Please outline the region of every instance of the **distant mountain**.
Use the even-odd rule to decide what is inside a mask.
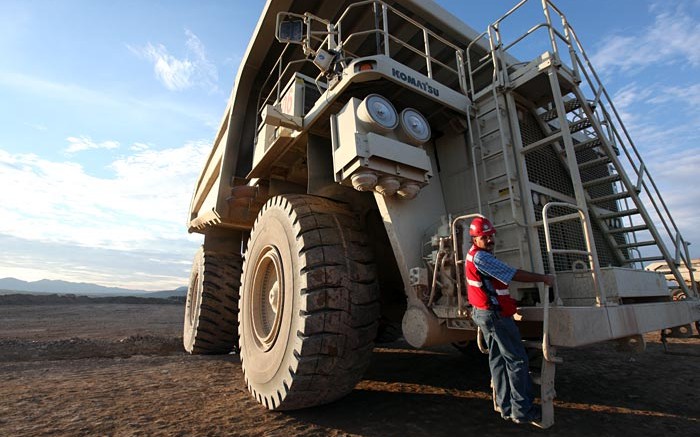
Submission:
[[[93,296],[99,295],[104,296],[127,296],[150,297],[167,298],[173,296],[185,296],[187,292],[187,287],[180,287],[174,290],[166,290],[154,292],[143,290],[119,288],[117,287],[106,287],[89,283],[79,283],[57,280],[42,280],[30,282],[20,280],[13,278],[2,278],[0,281],[0,290],[11,292],[32,293],[47,293],[70,294]]]
[[[188,286],[181,286],[174,290],[170,290],[153,292],[146,292],[147,297],[162,298],[167,298],[175,296],[179,296],[183,297],[187,295]]]

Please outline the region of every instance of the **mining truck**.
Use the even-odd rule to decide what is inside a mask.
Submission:
[[[694,281],[684,282],[680,268],[692,275],[688,246],[570,22],[550,0],[523,0],[480,34],[434,2],[425,0],[267,1],[236,76],[232,93],[190,203],[188,229],[205,236],[193,263],[184,318],[184,348],[192,354],[239,353],[247,388],[255,399],[270,410],[292,410],[331,402],[349,393],[367,369],[375,343],[402,338],[415,349],[473,341],[485,352],[465,295],[464,259],[470,246],[467,228],[473,217],[487,216],[499,230],[495,255],[514,267],[556,275],[556,287],[547,290],[542,284],[511,283],[509,292],[520,304],[515,317],[527,348],[542,357],[532,379],[540,386],[544,428],[553,425],[555,367],[562,360],[556,351],[612,340],[634,350],[644,349],[643,333],[689,324],[700,319],[700,303]],[[674,301],[663,274],[643,269],[651,261],[663,261],[687,297]],[[523,29],[519,14],[533,7],[540,18]]]

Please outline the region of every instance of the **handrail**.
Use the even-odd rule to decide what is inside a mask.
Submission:
[[[592,272],[592,277],[596,298],[597,304],[601,306],[605,305],[606,301],[605,291],[600,280],[600,268],[594,255],[592,245],[589,237],[589,233],[584,230],[583,234],[587,249],[587,251],[559,249],[553,249],[549,227],[551,223],[548,214],[550,208],[554,206],[570,208],[578,211],[578,214],[571,214],[555,218],[555,222],[559,222],[579,218],[584,228],[586,227],[586,211],[582,208],[576,205],[564,202],[549,202],[543,206],[542,214],[550,274],[555,274],[554,253],[563,253],[584,254],[588,256],[589,263],[589,267]],[[544,286],[540,287],[540,300],[543,305],[543,333],[542,344],[543,354],[546,360],[552,362],[561,362],[561,358],[550,356],[549,350],[549,297]],[[559,297],[559,289],[555,280],[554,287],[554,301],[558,303]]]
[[[585,63],[577,56],[576,59],[588,81],[599,86],[606,101],[600,103],[607,103],[615,117],[605,117],[611,122],[610,126],[619,142],[621,148],[624,152],[627,159],[627,164],[631,166],[634,171],[647,176],[641,181],[648,199],[654,207],[658,219],[664,227],[667,236],[671,241],[680,259],[667,260],[668,263],[678,263],[682,261],[689,270],[691,277],[691,284],[692,294],[697,297],[698,293],[693,276],[691,266],[692,264],[685,240],[681,237],[677,239],[681,234],[667,207],[660,192],[631,137],[628,131],[622,122],[621,117],[613,103],[611,98],[593,67],[572,27],[567,24],[573,40]],[[681,288],[687,288],[677,268],[672,268]],[[616,125],[624,132],[624,139],[617,130]],[[602,110],[604,115],[609,115],[604,107]],[[591,80],[588,74],[588,70],[595,80]],[[663,240],[659,239],[659,244],[666,244]],[[635,166],[635,157],[640,167]],[[650,182],[651,188],[647,185],[646,181]],[[633,155],[629,154],[631,149]]]
[[[443,263],[443,259],[447,253],[444,247],[446,243],[447,238],[440,238],[438,247],[439,247],[438,251],[436,255],[435,263],[435,267],[433,271],[430,292],[427,305],[428,307],[432,306],[434,300],[437,287],[438,277],[438,272]],[[459,284],[459,277],[458,282]]]
[[[284,49],[265,80],[261,86],[256,105],[258,118],[260,117],[265,105],[271,102],[278,102],[281,97],[282,88],[282,80],[291,69],[293,65],[300,63],[307,62],[309,61],[306,59],[302,59],[291,61],[290,60],[282,71],[281,68],[281,62],[290,44],[286,44]],[[278,70],[277,79],[267,95],[263,99],[262,95],[275,70]],[[276,92],[275,100],[271,99],[272,95]]]
[[[423,58],[426,66],[427,77],[454,89],[450,83],[456,78],[456,82],[460,91],[466,95],[466,74],[463,68],[462,49],[381,0],[366,0],[351,4],[346,8],[334,24],[327,23],[329,27],[337,37],[338,41],[334,42],[330,35],[325,38],[320,38],[314,34],[310,35],[310,39],[307,43],[310,50],[315,51],[327,45],[329,49],[339,52],[343,58],[369,56],[378,55],[377,51],[367,54],[350,52],[346,47],[355,39],[376,34],[377,44],[383,43],[384,47],[383,54],[390,56],[390,44],[396,44]],[[290,65],[301,62],[310,61],[306,58],[287,61],[286,67],[282,69],[283,58],[288,52],[288,43],[271,69],[261,88],[256,109],[259,116],[265,104],[278,101],[285,76],[290,72]],[[377,11],[381,11],[381,24],[377,19],[373,29],[366,29],[344,35],[343,25],[353,9],[371,6]],[[389,27],[389,19],[397,18],[406,22],[422,32],[423,48],[415,47],[391,33]],[[443,47],[455,52],[454,60],[448,64],[432,55]],[[452,80],[440,80],[435,77],[435,66],[450,73]],[[269,93],[263,98],[263,92],[274,78],[276,78]],[[272,100],[275,92],[277,92],[276,100]],[[436,49],[435,42],[440,43]],[[431,52],[431,42],[433,47]]]
[[[458,83],[462,82],[460,75],[459,66],[456,59],[456,68],[449,67],[430,55],[430,37],[445,46],[450,48],[457,53],[462,52],[461,48],[438,35],[393,7],[380,0],[367,0],[365,1],[356,3],[349,5],[340,17],[335,24],[335,28],[338,33],[339,40],[338,45],[339,50],[343,50],[348,41],[358,32],[351,34],[344,38],[342,28],[343,21],[352,9],[369,5],[369,4],[381,6],[382,14],[382,28],[377,28],[373,31],[384,37],[384,54],[390,57],[389,48],[389,40],[393,41],[421,56],[426,60],[426,66],[427,76],[432,79],[435,79],[432,72],[432,64],[436,63],[457,75]],[[391,34],[388,27],[389,16],[389,12],[412,25],[423,32],[423,52]],[[362,31],[362,33],[372,33],[367,31]]]
[[[260,103],[262,96],[263,91],[272,77],[275,70],[278,70],[277,79],[274,85],[271,90],[265,98],[264,102],[269,101],[270,97],[275,90],[277,90],[280,83],[281,77],[283,72],[279,72],[279,68],[281,67],[281,63],[285,53],[291,44],[287,43],[281,53],[261,87],[261,90],[258,96],[258,100],[256,106],[258,109],[258,114],[262,108]]]

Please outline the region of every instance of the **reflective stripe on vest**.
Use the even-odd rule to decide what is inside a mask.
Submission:
[[[477,281],[469,279],[467,279],[467,283],[472,286],[481,288],[483,284],[481,281]]]

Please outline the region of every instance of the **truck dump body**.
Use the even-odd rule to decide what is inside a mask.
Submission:
[[[401,335],[415,348],[477,339],[465,293],[464,262],[470,244],[466,229],[472,218],[486,214],[499,230],[495,255],[517,268],[557,275],[558,285],[552,290],[514,282],[508,291],[520,304],[516,318],[530,348],[538,349],[544,358],[540,372],[545,426],[552,425],[556,347],[575,347],[613,339],[643,349],[642,334],[700,320],[700,309],[687,246],[610,99],[565,16],[549,0],[542,1],[542,21],[514,39],[504,41],[500,32],[521,8],[535,3],[523,1],[480,35],[431,1],[343,2],[270,1],[266,5],[242,63],[209,159],[196,185],[190,209],[189,231],[205,234],[205,244],[195,258],[185,318],[185,348],[192,353],[219,353],[239,349],[250,393],[270,409],[291,409],[329,402],[350,391],[368,363],[374,340]],[[645,262],[662,260],[684,293],[685,300],[673,299],[662,274],[643,270]],[[538,56],[521,61],[512,56],[513,49],[537,36],[543,48]]]

